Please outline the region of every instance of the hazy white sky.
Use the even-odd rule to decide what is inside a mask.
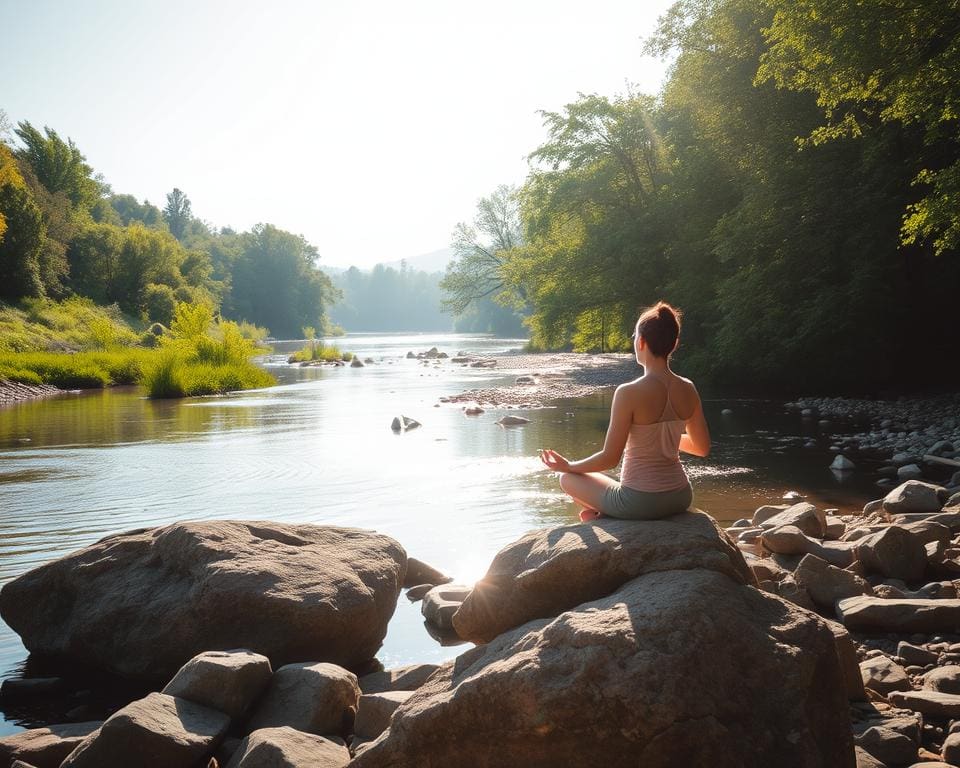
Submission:
[[[195,214],[215,225],[244,229],[264,221],[304,235],[320,249],[321,264],[369,266],[446,247],[455,223],[472,218],[476,200],[503,183],[520,184],[527,172],[525,157],[546,138],[537,109],[558,110],[581,92],[614,95],[631,83],[644,92],[658,91],[666,65],[642,55],[641,37],[650,33],[671,0],[398,1],[98,0],[0,0],[3,51],[0,55],[0,106],[12,120],[49,126],[72,139],[115,190],[161,205],[174,185],[187,192]]]

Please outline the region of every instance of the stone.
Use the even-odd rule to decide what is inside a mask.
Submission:
[[[826,526],[823,538],[830,540],[841,540],[846,532],[846,524],[839,517],[828,515],[826,517]]]
[[[922,690],[918,691],[892,691],[888,696],[890,703],[895,706],[910,709],[925,715],[946,718],[955,718],[960,716],[960,695],[944,693],[931,690]]]
[[[425,663],[420,663],[372,673],[359,678],[359,686],[363,694],[369,694],[390,691],[410,691],[415,690],[422,686],[431,675],[439,668],[439,664]]]
[[[766,531],[761,538],[761,542],[764,548],[774,553],[789,555],[796,555],[813,554],[833,565],[842,568],[847,566],[854,560],[855,542],[819,542],[812,538],[803,534],[801,530],[793,526],[786,525]]]
[[[169,695],[185,699],[225,713],[232,719],[240,719],[267,688],[271,678],[272,670],[269,659],[262,655],[243,650],[228,651],[211,651],[199,654],[182,667],[162,692]]]
[[[944,693],[960,695],[960,665],[945,665],[947,666],[938,667],[926,673],[923,678],[923,688]]]
[[[855,746],[856,768],[886,768],[888,767],[875,758],[868,752],[861,747]]]
[[[941,756],[946,763],[954,765],[960,764],[960,733],[954,733],[947,736],[942,743]]]
[[[960,631],[960,599],[887,599],[865,596],[855,596],[838,601],[837,612],[840,619],[849,630],[866,632],[925,633],[955,633]]]
[[[191,768],[203,758],[213,752],[226,733],[230,721],[227,715],[197,704],[160,693],[152,693],[144,698],[127,705],[107,719],[100,728],[85,739],[62,763],[62,768],[107,768],[111,766],[135,765],[141,768]]]
[[[362,739],[375,739],[389,727],[391,717],[397,708],[413,695],[414,691],[390,691],[372,694],[364,694],[360,697],[354,729],[354,733]]]
[[[901,523],[897,521],[897,526],[907,531],[924,544],[937,541],[947,542],[951,539],[952,533],[950,527],[946,526],[935,520],[928,518],[929,519]]]
[[[355,356],[351,359],[350,367],[359,368],[365,367],[365,366],[361,359]]]
[[[874,512],[882,510],[883,506],[883,499],[875,499],[865,504],[862,510],[862,515],[867,516],[873,514]]]
[[[825,513],[812,504],[805,502],[801,502],[791,506],[760,523],[761,528],[771,529],[783,526],[792,526],[798,528],[804,535],[820,538],[824,535],[826,528]]]
[[[923,477],[923,473],[919,466],[915,464],[908,464],[898,468],[897,473],[897,479],[901,481],[918,480]]]
[[[394,713],[390,729],[356,756],[350,768],[383,768],[410,764],[411,755],[419,766],[556,768],[706,766],[753,768],[802,764],[854,768],[855,758],[846,699],[832,634],[817,617],[715,570],[699,568],[644,573],[602,599],[578,605],[554,618],[537,619],[505,633],[447,663]]]
[[[452,577],[447,576],[437,569],[413,557],[407,558],[407,568],[402,587],[410,587],[423,584],[439,585],[449,583],[453,581]]]
[[[51,725],[47,727],[25,730],[0,739],[0,765],[10,765],[12,761],[19,760],[39,768],[58,768],[65,758],[92,733],[101,727],[102,721]]]
[[[453,617],[471,591],[471,586],[449,584],[434,586],[424,597],[421,606],[421,613],[428,622],[439,629],[448,630],[453,629]]]
[[[0,699],[7,701],[35,698],[39,696],[46,696],[60,690],[63,686],[63,680],[58,677],[45,677],[43,678],[12,678],[4,680],[0,686]]]
[[[859,663],[862,680],[864,686],[884,695],[896,690],[910,690],[911,684],[904,668],[885,655],[877,655]]]
[[[841,669],[845,691],[849,701],[863,701],[867,699],[857,655],[857,649],[848,631],[839,622],[823,619],[825,623],[834,635],[835,647]]]
[[[922,541],[900,526],[890,526],[857,540],[856,545],[858,558],[867,571],[910,582],[922,579],[927,567],[927,554]]]
[[[502,426],[520,426],[529,423],[529,419],[522,417],[508,414],[498,419],[496,423]]]
[[[914,761],[918,755],[918,745],[908,737],[893,730],[876,726],[867,729],[861,734],[855,738],[855,744],[864,749],[876,758],[887,764],[900,765]]]
[[[409,417],[402,415],[393,418],[391,425],[391,429],[395,432],[409,431],[422,426],[418,421]]]
[[[334,664],[309,662],[286,665],[275,671],[266,694],[252,715],[248,727],[248,731],[286,726],[308,733],[319,735],[348,733],[352,724],[360,694],[357,678],[354,674]]]
[[[908,480],[890,491],[883,500],[883,509],[891,514],[912,513],[939,512],[943,506],[939,495],[940,487],[932,484],[914,480]]]
[[[635,521],[604,518],[588,523],[533,530],[501,550],[494,558],[485,576],[477,582],[453,618],[454,629],[461,638],[477,642],[487,642],[503,632],[533,619],[554,616],[565,610],[609,594],[627,581],[644,573],[682,568],[715,570],[745,584],[754,584],[754,578],[739,551],[711,517],[700,511],[690,511],[659,520]]]
[[[917,665],[922,667],[936,663],[938,659],[938,655],[920,646],[915,645],[905,641],[899,641],[897,648],[897,654],[907,665]]]
[[[406,597],[412,602],[420,601],[430,590],[434,588],[434,585],[430,584],[421,584],[409,588],[406,593]]]
[[[482,407],[478,406],[468,406],[463,408],[463,413],[468,416],[476,416],[481,415],[486,412]]]
[[[332,661],[349,667],[360,665],[377,655],[400,591],[407,559],[403,548],[390,537],[359,529],[266,522],[206,521],[181,523],[109,536],[93,545],[39,567],[5,584],[0,592],[0,615],[22,638],[29,652],[52,656],[64,656],[129,677],[166,683],[191,658],[204,651],[245,648],[268,657],[274,667],[305,658]]]
[[[838,568],[815,556],[808,554],[803,557],[794,573],[797,584],[805,589],[815,604],[823,608],[832,610],[837,599],[861,594],[872,594],[873,590],[868,582],[850,571]]]
[[[816,611],[816,606],[805,588],[799,586],[792,575],[787,575],[781,580],[772,585],[774,589],[766,591],[771,591],[783,598],[807,610]]]
[[[854,463],[846,457],[839,453],[834,459],[829,468],[839,471],[852,471],[855,467]]]
[[[785,510],[791,508],[789,504],[781,505],[765,505],[756,509],[752,518],[752,525],[759,526],[767,520]]]
[[[346,746],[314,734],[301,732],[291,727],[283,726],[256,730],[243,739],[226,768],[342,768],[350,762],[350,753]]]
[[[748,519],[742,518],[735,521],[729,525],[728,529],[744,528],[748,528],[752,527],[752,522]]]

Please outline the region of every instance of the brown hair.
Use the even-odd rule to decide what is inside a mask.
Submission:
[[[636,328],[637,332],[644,340],[654,355],[658,357],[669,357],[676,347],[678,342],[682,315],[681,311],[661,300],[644,311],[638,320]]]

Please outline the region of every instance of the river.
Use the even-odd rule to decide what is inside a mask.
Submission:
[[[363,368],[303,368],[285,365],[284,343],[262,362],[280,381],[277,387],[222,397],[152,402],[134,387],[81,393],[0,408],[0,583],[115,531],[200,518],[264,519],[373,528],[397,538],[411,554],[468,583],[481,577],[494,552],[532,527],[574,522],[576,512],[536,457],[537,448],[552,447],[569,456],[583,456],[601,446],[609,409],[610,391],[517,413],[531,419],[527,426],[504,428],[495,423],[502,410],[466,418],[457,405],[437,404],[440,397],[512,380],[495,371],[457,366],[447,361],[435,367],[404,358],[407,350],[501,354],[521,347],[522,340],[451,334],[393,335],[354,334],[336,340],[340,347],[376,361]],[[794,490],[823,505],[852,510],[877,495],[864,472],[841,478],[829,471],[831,439],[817,423],[786,413],[781,402],[704,401],[715,445],[711,457],[686,463],[697,493],[696,504],[724,522],[749,515],[758,504],[777,502],[787,490]],[[452,658],[464,647],[441,645],[426,634],[417,605],[401,597],[379,658],[387,666]],[[14,632],[0,623],[0,670],[4,679],[24,675],[27,653]],[[45,720],[43,713],[4,705],[0,735]],[[390,431],[391,419],[400,413],[418,419],[423,427],[400,435]],[[818,448],[802,447],[812,437]]]

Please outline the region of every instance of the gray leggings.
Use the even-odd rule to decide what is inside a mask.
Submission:
[[[689,484],[680,489],[661,492],[649,492],[637,490],[619,484],[605,491],[600,510],[606,515],[615,518],[637,520],[653,520],[663,518],[686,511],[692,505],[693,493]]]

